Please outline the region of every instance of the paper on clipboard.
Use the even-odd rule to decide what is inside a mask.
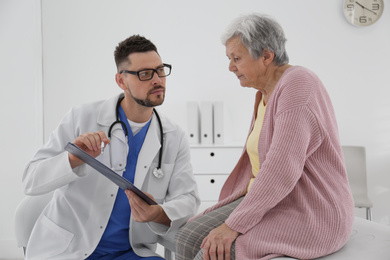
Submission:
[[[119,186],[123,190],[129,189],[135,193],[146,202],[150,205],[157,205],[157,203],[126,179],[119,175],[102,163],[94,158],[72,143],[69,142],[64,149],[69,152],[73,154],[86,163],[103,175]]]

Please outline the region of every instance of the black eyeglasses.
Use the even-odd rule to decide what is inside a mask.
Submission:
[[[171,71],[172,65],[163,63],[163,66],[161,66],[155,69],[147,69],[136,71],[132,71],[124,70],[120,71],[120,74],[125,73],[131,74],[133,75],[137,75],[140,81],[146,81],[152,79],[154,75],[154,73],[157,73],[158,77],[166,77],[170,75],[171,73]]]

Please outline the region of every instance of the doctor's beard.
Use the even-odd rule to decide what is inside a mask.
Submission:
[[[135,100],[134,101],[140,105],[147,107],[153,107],[161,105],[164,101],[165,97],[165,93],[164,93],[161,101],[159,100],[154,102],[149,99],[149,97],[146,97],[146,99],[139,99],[133,96],[130,90],[131,97]],[[156,90],[159,89],[165,89],[161,86],[156,86],[158,87],[153,88],[153,90],[151,90],[151,92]]]

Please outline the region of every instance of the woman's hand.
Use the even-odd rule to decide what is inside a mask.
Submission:
[[[230,259],[231,247],[233,243],[240,233],[231,229],[225,223],[220,226],[212,230],[207,237],[205,237],[202,243],[201,248],[203,248],[203,259],[208,260],[217,260]]]

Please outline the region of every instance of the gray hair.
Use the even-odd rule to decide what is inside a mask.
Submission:
[[[256,60],[263,55],[263,49],[268,50],[274,53],[274,63],[278,66],[289,63],[289,58],[285,48],[286,39],[282,27],[274,20],[266,16],[257,14],[249,14],[236,18],[227,29],[221,38],[222,42],[225,46],[230,39],[234,37],[239,37],[242,43],[248,50],[251,56]]]

